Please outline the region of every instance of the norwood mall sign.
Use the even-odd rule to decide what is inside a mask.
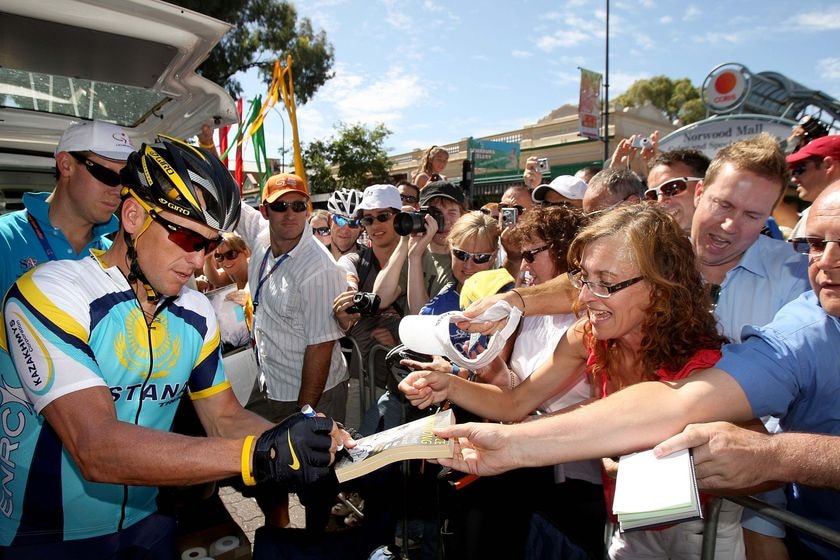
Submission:
[[[659,143],[660,150],[664,151],[680,148],[692,148],[701,151],[709,158],[713,158],[717,151],[734,141],[753,136],[765,132],[770,134],[777,138],[780,142],[784,142],[791,133],[797,122],[786,119],[761,115],[745,115],[715,116],[679,129],[662,138]]]

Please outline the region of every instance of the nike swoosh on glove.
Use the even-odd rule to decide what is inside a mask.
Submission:
[[[257,483],[271,481],[288,486],[290,490],[295,491],[322,478],[330,473],[330,448],[332,441],[330,434],[333,426],[333,419],[319,416],[308,417],[299,412],[288,417],[272,428],[263,433],[257,440],[253,458],[253,474]]]

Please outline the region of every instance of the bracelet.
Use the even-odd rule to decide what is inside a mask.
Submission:
[[[199,139],[198,143],[200,147],[207,149],[213,148],[215,147],[215,143],[211,140],[209,143],[205,143],[200,140]]]
[[[523,316],[525,313],[525,309],[526,307],[524,298],[521,294],[517,289],[512,289],[511,291],[516,294],[519,298],[522,304],[522,310]]]
[[[453,363],[451,365],[451,374],[458,375],[460,371],[460,367],[457,364]]]
[[[242,449],[241,460],[241,474],[243,482],[247,486],[255,486],[257,483],[252,473],[251,466],[251,448],[255,437],[254,435],[250,435],[245,438]]]
[[[513,371],[509,369],[508,371],[509,377],[509,387],[511,390],[515,388],[518,384],[518,377]]]

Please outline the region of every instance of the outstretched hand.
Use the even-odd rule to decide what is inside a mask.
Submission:
[[[453,374],[436,371],[419,370],[411,373],[407,376],[399,383],[398,387],[405,395],[412,405],[420,409],[424,409],[447,399],[449,382]]]
[[[456,438],[454,444],[454,454],[452,458],[438,459],[439,464],[462,472],[484,476],[495,475],[517,467],[512,454],[506,450],[507,431],[512,427],[494,423],[468,423],[449,426],[435,431],[436,435],[443,438]]]

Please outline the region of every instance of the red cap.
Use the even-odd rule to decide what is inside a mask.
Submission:
[[[811,157],[831,157],[840,160],[840,135],[831,135],[819,138],[812,141],[798,151],[786,157],[786,160],[789,165],[793,165]]]

